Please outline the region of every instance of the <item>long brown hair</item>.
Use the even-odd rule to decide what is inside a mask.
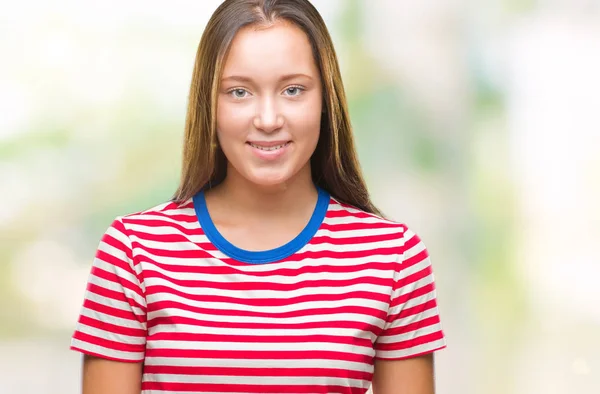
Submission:
[[[368,212],[381,215],[370,199],[357,158],[342,79],[333,43],[322,17],[308,0],[226,0],[219,6],[210,19],[202,36],[197,52],[190,89],[185,131],[181,180],[173,201],[180,202],[187,200],[203,189],[208,189],[222,181],[226,174],[226,157],[217,144],[216,123],[217,92],[226,54],[235,35],[241,28],[251,25],[269,25],[279,20],[287,20],[300,28],[307,34],[321,76],[324,96],[324,113],[322,117],[319,141],[311,159],[312,182],[328,191],[337,200]]]

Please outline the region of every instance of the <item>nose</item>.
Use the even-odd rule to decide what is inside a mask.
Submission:
[[[266,97],[261,100],[254,118],[253,123],[256,128],[264,132],[270,133],[279,129],[283,126],[284,120],[282,115],[278,109],[275,100],[269,97]]]

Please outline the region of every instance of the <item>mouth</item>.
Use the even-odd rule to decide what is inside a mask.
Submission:
[[[276,142],[276,144],[272,143],[261,143],[247,142],[247,144],[256,149],[258,149],[264,151],[275,151],[281,149],[285,147],[291,143],[291,141],[286,141],[288,142]]]

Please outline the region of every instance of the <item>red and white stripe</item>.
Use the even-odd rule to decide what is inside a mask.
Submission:
[[[325,219],[313,239],[299,251],[282,261],[263,264],[250,264],[233,260],[215,248],[201,229],[191,200],[183,204],[167,203],[143,212],[117,218],[103,236],[93,264],[80,318],[73,336],[71,348],[87,354],[128,362],[145,362],[141,393],[365,393],[371,385],[374,358],[403,359],[441,349],[446,346],[437,308],[434,279],[428,253],[418,236],[405,226],[350,207],[331,198]]]

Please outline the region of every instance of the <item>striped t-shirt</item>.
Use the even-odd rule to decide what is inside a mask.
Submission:
[[[283,246],[267,251],[248,251],[237,248],[222,236],[211,221],[202,191],[184,203],[169,202],[148,210],[115,219],[102,238],[93,263],[80,317],[70,347],[84,353],[114,360],[144,363],[141,393],[365,393],[371,385],[375,359],[403,359],[431,352],[446,347],[439,319],[433,274],[428,253],[418,236],[404,225],[369,214],[340,202],[320,188],[318,201],[310,221],[297,237]]]

